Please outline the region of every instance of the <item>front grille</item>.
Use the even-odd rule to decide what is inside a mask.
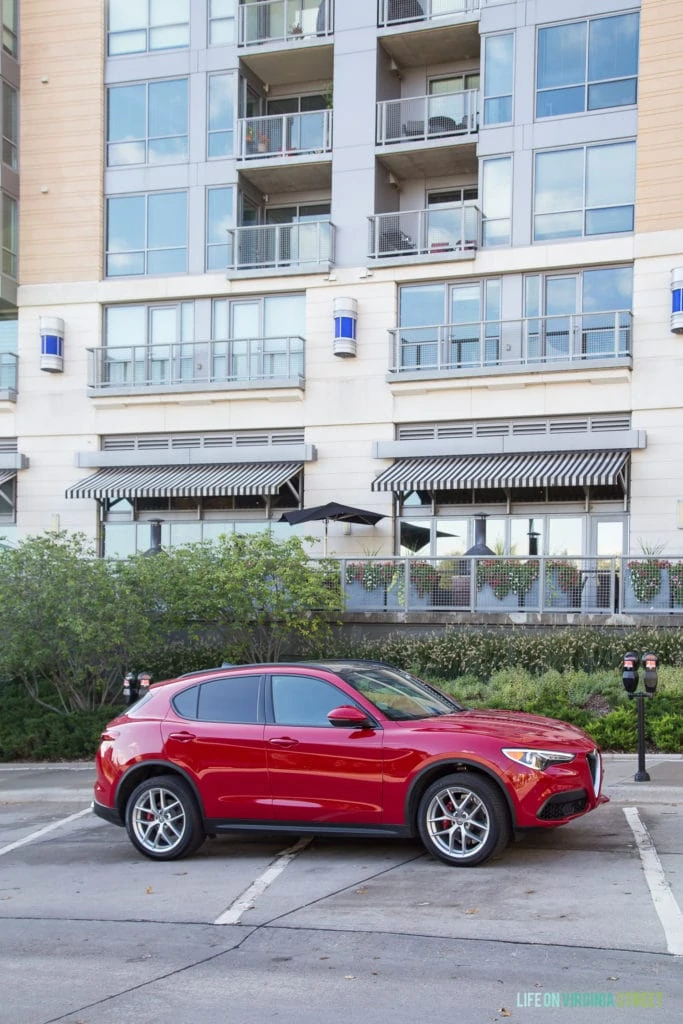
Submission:
[[[541,820],[561,820],[583,812],[587,809],[588,798],[584,789],[553,795],[542,807],[536,816]]]

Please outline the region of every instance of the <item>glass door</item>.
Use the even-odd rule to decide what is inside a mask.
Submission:
[[[544,279],[534,276],[526,279],[526,300],[525,313],[527,320],[529,358],[545,361],[556,361],[570,359],[576,354],[576,341],[573,321],[580,307],[579,300],[580,278],[578,274],[548,276]]]
[[[262,358],[261,315],[261,305],[259,301],[238,301],[230,304],[230,348],[228,366],[228,375],[230,379],[241,380],[263,377]]]

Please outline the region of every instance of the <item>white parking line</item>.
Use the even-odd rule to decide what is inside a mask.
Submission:
[[[87,814],[91,814],[92,810],[90,806],[82,810],[57,821],[34,832],[22,839],[0,848],[0,856],[8,853],[35,840],[56,829]]]
[[[307,846],[312,842],[311,838],[301,839],[293,846],[283,851],[271,865],[231,904],[229,908],[214,921],[215,925],[237,924],[243,913],[253,908],[255,900],[266,891],[266,890],[284,870],[291,861]]]
[[[625,807],[623,810],[636,841],[646,881],[651,894],[654,907],[664,931],[668,952],[678,956],[683,956],[683,915],[671,890],[652,839],[648,830],[641,820],[636,807]]]

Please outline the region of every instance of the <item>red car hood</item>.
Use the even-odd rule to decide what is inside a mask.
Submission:
[[[496,739],[505,745],[564,747],[586,751],[594,750],[596,744],[583,730],[562,721],[527,713],[502,710],[465,710],[455,714],[417,722],[397,722],[396,724],[411,726],[418,731],[437,732],[477,733]]]

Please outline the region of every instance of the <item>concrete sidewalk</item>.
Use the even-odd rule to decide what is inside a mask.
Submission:
[[[91,801],[95,776],[94,764],[90,762],[58,763],[16,763],[0,764],[0,802],[72,802],[84,804]],[[605,770],[604,793],[616,802],[636,802],[641,805],[652,803],[683,803],[683,754],[647,754],[645,765],[650,781],[634,782],[637,769],[637,756],[633,754],[607,754],[603,755]]]

